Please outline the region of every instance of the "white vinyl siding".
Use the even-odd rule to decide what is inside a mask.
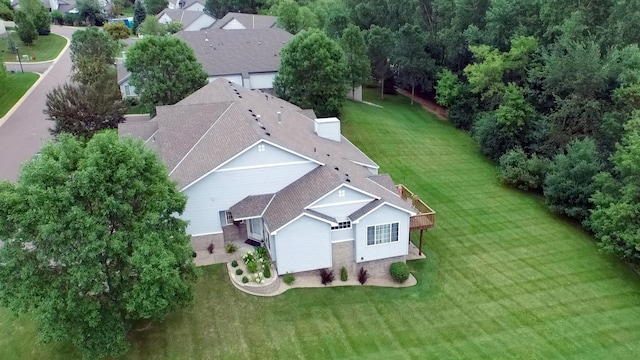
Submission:
[[[332,251],[329,224],[320,221],[307,216],[304,215],[284,228],[280,229],[275,237],[276,261],[278,274],[284,274],[332,267]]]
[[[277,72],[273,72],[271,73],[255,73],[249,74],[249,78],[251,86],[249,87],[252,89],[273,89],[273,82]]]
[[[407,255],[409,246],[409,222],[410,216],[408,213],[388,205],[384,205],[359,220],[358,224],[353,224],[356,241],[356,262],[376,260],[390,257]],[[373,236],[374,244],[369,246],[368,242]],[[394,228],[393,224],[397,224],[397,235]]]
[[[190,24],[184,28],[184,31],[198,31],[202,29],[210,27],[215,21],[215,19],[214,18],[203,13],[200,17]]]
[[[190,221],[186,232],[192,234],[205,234],[218,233],[222,231],[219,212],[226,210],[250,194],[267,194],[277,192],[315,168],[317,164],[309,163],[273,166],[221,172],[214,172],[183,191],[189,198],[184,212],[180,218]]]
[[[292,153],[266,143],[262,142],[257,144],[227,163],[219,169],[220,172],[236,169],[258,166],[265,166],[292,163],[310,162],[310,161]],[[261,194],[253,192],[252,194]]]

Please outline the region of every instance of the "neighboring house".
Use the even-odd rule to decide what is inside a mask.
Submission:
[[[123,98],[137,98],[139,95],[135,91],[135,86],[129,85],[130,73],[126,69],[124,65],[124,59],[118,59],[116,63],[117,80],[122,94]]]
[[[7,31],[5,25],[4,20],[0,19],[0,37],[3,37],[1,36],[7,33]]]
[[[230,12],[226,15],[215,22],[210,28],[211,29],[237,30],[242,29],[267,29],[276,27],[277,17],[273,16],[250,14]]]
[[[211,26],[215,21],[215,19],[201,11],[194,11],[177,9],[173,10],[169,9],[163,9],[157,16],[159,22],[165,24],[175,21],[180,22],[183,26],[183,31],[197,31]]]
[[[197,11],[204,12],[205,6],[205,1],[197,0],[170,0],[168,4],[168,9],[177,9],[193,11]]]
[[[280,65],[280,51],[293,36],[282,29],[276,28],[251,29],[232,31],[218,30],[204,30],[196,32],[188,32],[184,31],[177,34],[180,38],[192,47],[197,58],[207,73],[210,81],[216,78],[223,78],[250,89],[260,89],[269,90],[273,88],[273,81]]]
[[[64,14],[75,8],[75,0],[40,0],[44,5],[50,12],[57,10]],[[14,9],[19,9],[20,7],[18,0],[12,0],[11,4]],[[109,1],[103,0],[99,0],[99,3],[104,7]]]
[[[388,174],[378,174],[378,165],[340,134],[340,120],[336,118],[316,119],[312,111],[303,110],[289,103],[261,92],[249,90],[222,79],[217,79],[175,105],[157,107],[157,115],[151,121],[119,124],[120,135],[142,138],[165,161],[171,178],[189,199],[181,217],[189,222],[187,230],[192,236],[192,246],[203,251],[210,244],[221,250],[228,241],[251,239],[263,244],[269,251],[278,273],[283,274],[330,268],[338,271],[343,265],[353,277],[361,266],[376,276],[387,275],[390,263],[405,260],[409,250],[409,234],[411,229],[425,229],[433,226],[435,213],[419,211],[400,195],[401,186],[396,186]]]

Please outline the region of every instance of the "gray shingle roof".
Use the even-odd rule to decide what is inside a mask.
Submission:
[[[176,34],[193,48],[197,59],[202,65],[204,70],[211,76],[218,76],[234,74],[242,74],[266,72],[277,72],[280,64],[280,51],[293,36],[285,31],[277,28],[272,29],[248,30],[238,30],[234,31],[220,30],[183,31]]]
[[[318,137],[314,131],[314,120],[304,115],[299,107],[272,96],[238,86],[222,79],[217,79],[175,105],[157,107],[157,117],[146,123],[126,123],[119,126],[121,135],[130,134],[147,140],[147,145],[156,150],[167,165],[171,178],[177,181],[179,188],[183,189],[256,142],[267,141],[295,152],[321,165],[277,193],[264,213],[263,218],[270,230],[274,231],[304,212],[304,208],[340,185],[350,185],[396,206],[411,211],[410,207],[399,197],[389,176],[373,176],[368,169],[359,164],[377,168],[376,164],[356,147],[344,138],[339,142]],[[281,123],[278,122],[277,112],[281,112]],[[261,122],[256,121],[257,114],[261,115]],[[153,135],[149,135],[156,125]]]
[[[348,216],[353,221],[357,220],[358,219],[370,211],[376,208],[382,204],[383,204],[383,201],[377,199],[368,203],[364,206]]]
[[[172,21],[176,21],[182,23],[184,29],[186,28],[201,17],[209,17],[212,22],[213,18],[203,12],[199,11],[195,11],[179,9],[164,9],[159,13],[155,16],[159,19],[166,14]]]
[[[243,25],[247,29],[262,29],[275,28],[277,20],[277,17],[273,16],[241,13],[230,12],[223,17],[217,20],[209,29],[221,29],[230,22],[235,19]]]
[[[230,211],[235,221],[236,220],[241,220],[245,219],[250,218],[260,217],[273,198],[275,194],[266,194],[262,195],[251,195],[246,197],[242,200],[231,207]]]

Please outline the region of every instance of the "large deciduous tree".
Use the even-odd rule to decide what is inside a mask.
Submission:
[[[380,97],[384,100],[384,82],[390,75],[390,59],[394,44],[394,37],[393,32],[389,29],[384,27],[380,27],[376,25],[372,25],[366,36],[368,47],[368,54],[373,75],[381,82]]]
[[[88,83],[67,83],[54,89],[46,95],[46,108],[44,112],[50,121],[54,121],[54,126],[49,130],[52,134],[57,136],[63,133],[70,133],[77,136],[88,138],[100,130],[116,128],[123,121],[127,106],[123,100],[116,79],[115,70],[107,71],[99,69],[94,82]]]
[[[207,84],[207,76],[190,46],[176,37],[172,36],[148,36],[137,42],[128,50],[125,67],[131,74],[130,84],[136,87],[136,91],[140,96],[141,103],[149,107],[153,107],[157,105],[171,105],[181,100],[200,88]]]
[[[50,13],[41,1],[37,0],[19,0],[20,7],[20,11],[25,13],[27,17],[31,19],[39,35],[47,35],[50,33],[51,17]]]
[[[107,32],[101,31],[94,26],[83,31],[77,31],[73,34],[70,46],[70,55],[73,63],[72,68],[73,72],[72,79],[77,82],[87,85],[94,82],[98,79],[105,79],[104,73],[111,72],[115,59],[115,55],[119,47],[118,43],[109,36]],[[116,79],[114,74],[113,79]]]
[[[156,15],[168,6],[168,0],[144,0],[146,8],[147,13],[152,15]]]
[[[413,105],[415,89],[416,85],[424,85],[428,88],[430,87],[427,80],[430,73],[435,74],[435,61],[425,52],[426,40],[423,31],[416,25],[405,24],[399,30],[396,36],[396,44],[392,53],[393,62],[396,67],[398,80],[403,86],[410,86],[412,91],[411,98],[411,104]]]
[[[344,103],[347,90],[347,71],[344,60],[344,53],[338,44],[332,40],[323,32],[319,30],[308,30],[297,35],[281,50],[281,63],[279,71],[274,81],[274,88],[278,96],[303,108],[310,108],[315,110],[316,114],[322,117],[338,115],[341,108]]]
[[[79,18],[86,23],[91,26],[98,25],[102,25],[106,20],[103,7],[97,0],[77,0],[76,6],[78,13]]]
[[[368,57],[368,49],[362,32],[357,26],[350,24],[344,31],[340,40],[340,45],[345,53],[345,57],[347,70],[347,82],[351,85],[352,99],[355,99],[355,90],[357,87],[367,83],[370,79],[371,69]]]
[[[277,26],[292,34],[297,34],[302,28],[302,18],[300,12],[300,8],[298,4],[293,0],[283,0],[277,4],[276,13],[278,18],[277,21]]]
[[[67,134],[46,145],[40,155],[25,165],[16,183],[0,182],[0,238],[4,243],[0,253],[0,303],[16,313],[30,313],[34,315],[42,340],[46,342],[67,341],[77,346],[87,359],[121,355],[128,349],[127,334],[138,322],[158,320],[192,301],[191,281],[197,276],[185,222],[177,217],[185,208],[186,198],[169,179],[166,168],[152,151],[140,141],[129,138],[120,139],[114,130],[95,135],[88,143]]]

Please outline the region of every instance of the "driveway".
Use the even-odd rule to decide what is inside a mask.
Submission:
[[[57,60],[29,65],[23,64],[26,72],[28,65],[30,70],[43,74],[36,84],[19,103],[18,108],[6,118],[4,123],[0,125],[0,180],[16,181],[21,164],[32,157],[42,146],[45,142],[51,138],[48,130],[52,123],[48,121],[43,113],[45,108],[46,94],[55,87],[61,85],[67,81],[71,72],[71,62],[68,47]],[[52,25],[51,31],[56,34],[64,36],[69,39],[77,29],[75,28]],[[13,63],[9,68],[14,69]]]

